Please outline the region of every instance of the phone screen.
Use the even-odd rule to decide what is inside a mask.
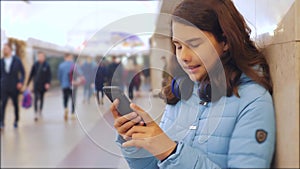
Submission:
[[[119,99],[119,106],[117,108],[118,112],[122,115],[125,115],[132,112],[133,111],[130,107],[130,102],[126,95],[124,93],[119,87],[115,86],[104,86],[103,89],[104,92],[111,102],[112,102],[116,99]]]

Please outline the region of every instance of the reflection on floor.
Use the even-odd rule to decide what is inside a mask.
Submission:
[[[80,88],[77,98],[76,111],[77,118],[72,120],[71,117],[66,123],[63,118],[62,98],[60,89],[54,89],[46,94],[45,103],[42,117],[38,122],[34,122],[34,117],[33,108],[27,109],[20,108],[20,119],[19,128],[15,129],[13,127],[14,114],[13,113],[13,108],[10,101],[6,110],[5,128],[1,133],[1,167],[68,167],[77,167],[81,168],[85,167],[106,168],[128,168],[126,161],[122,157],[119,148],[115,142],[116,133],[112,126],[113,119],[109,111],[109,101],[105,97],[104,105],[97,106],[93,96],[90,104],[82,103],[83,92]],[[162,111],[163,113],[164,104],[162,100],[157,98],[153,98],[149,91],[145,91],[140,93],[139,97],[132,101],[138,104],[150,113],[153,118],[159,121]]]

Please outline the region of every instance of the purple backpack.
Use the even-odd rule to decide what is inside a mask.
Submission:
[[[22,107],[28,109],[26,108],[30,108],[32,104],[32,97],[29,91],[27,90],[25,90],[23,94]]]

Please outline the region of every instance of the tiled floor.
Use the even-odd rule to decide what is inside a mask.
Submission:
[[[95,104],[95,100],[93,98],[90,104],[82,104],[82,90],[78,91],[76,111],[77,117],[75,120],[69,119],[66,123],[63,118],[63,113],[61,93],[57,88],[48,92],[45,99],[43,117],[37,122],[32,121],[34,117],[33,108],[25,109],[21,108],[19,128],[13,129],[13,118],[14,120],[13,109],[10,102],[6,110],[5,128],[1,133],[1,167],[67,167],[77,167],[81,168],[85,167],[106,168],[128,168],[126,162],[122,157],[119,148],[114,142],[116,134],[112,126],[113,120],[109,110],[110,102],[106,99],[104,105],[99,107]],[[140,97],[133,101],[140,105],[152,115],[152,117],[158,120],[163,110],[164,105],[163,101],[157,98],[153,98],[149,92],[142,92]]]

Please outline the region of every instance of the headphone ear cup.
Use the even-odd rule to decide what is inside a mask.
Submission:
[[[181,95],[180,97],[180,91],[178,83],[178,79],[177,81],[175,76],[172,80],[171,86],[172,92],[176,98],[180,99]]]
[[[199,84],[198,93],[200,99],[205,102],[211,102],[211,86],[209,82],[206,82],[204,81]]]
[[[194,83],[187,77],[180,77],[178,78],[173,78],[172,83],[172,93],[179,99],[188,100],[191,96],[193,92],[193,87]]]

